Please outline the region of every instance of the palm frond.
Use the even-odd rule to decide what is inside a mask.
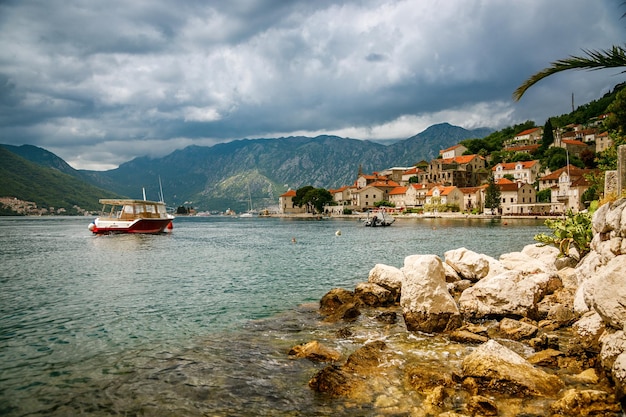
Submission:
[[[542,70],[528,78],[524,83],[515,90],[513,97],[515,101],[519,101],[526,91],[532,86],[541,80],[556,73],[568,70],[596,70],[610,68],[626,67],[626,50],[620,46],[614,46],[608,50],[582,50],[587,56],[574,56],[553,62],[549,67]]]

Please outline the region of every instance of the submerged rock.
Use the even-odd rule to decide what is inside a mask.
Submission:
[[[333,322],[341,320],[350,321],[354,321],[360,314],[359,308],[361,304],[359,298],[355,296],[354,292],[339,288],[335,288],[324,295],[320,301],[320,313],[326,317],[326,321]]]
[[[368,379],[374,376],[380,376],[381,370],[379,366],[383,360],[383,352],[386,348],[386,344],[381,341],[375,341],[367,344],[358,349],[349,356],[346,362],[343,366],[330,365],[319,371],[309,382],[309,387],[315,391],[325,393],[334,397],[342,397],[357,398],[370,395],[366,388]]]
[[[606,392],[597,390],[582,390],[570,389],[563,394],[562,398],[553,403],[550,408],[554,414],[566,416],[616,416],[620,411],[619,404],[616,403],[614,396]]]
[[[355,288],[355,296],[365,305],[372,307],[390,306],[396,301],[396,296],[393,292],[375,283],[368,282],[366,283],[359,283]]]
[[[288,354],[290,358],[305,358],[315,362],[335,362],[342,356],[338,351],[331,349],[316,341],[312,341],[304,344],[295,346],[290,350]]]

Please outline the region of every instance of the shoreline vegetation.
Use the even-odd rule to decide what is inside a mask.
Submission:
[[[321,298],[319,306],[320,327],[336,326],[334,338],[309,341],[293,347],[288,354],[291,359],[306,359],[325,365],[309,379],[309,387],[318,393],[351,401],[355,409],[360,404],[371,404],[378,412],[399,415],[457,417],[478,415],[509,416],[622,416],[626,398],[626,254],[626,202],[624,198],[600,207],[593,215],[593,239],[590,252],[581,259],[565,256],[555,247],[539,243],[525,246],[520,252],[502,254],[498,260],[463,248],[447,251],[443,259],[436,255],[409,255],[401,268],[376,263],[370,271],[367,282],[358,283],[353,290],[334,288]],[[358,332],[357,324],[378,329],[379,337],[369,337],[350,353],[341,347]],[[420,356],[415,353],[425,339],[442,346]]]

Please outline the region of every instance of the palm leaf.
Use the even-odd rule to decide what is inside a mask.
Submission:
[[[608,50],[583,50],[587,56],[574,56],[553,62],[549,67],[533,75],[514,91],[513,95],[514,101],[519,101],[526,91],[532,86],[541,80],[553,74],[568,70],[579,70],[583,69],[590,70],[596,70],[610,68],[626,67],[626,50],[620,46],[614,46]],[[626,72],[625,69],[622,73]]]

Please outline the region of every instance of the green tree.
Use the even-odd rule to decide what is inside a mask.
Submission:
[[[554,137],[552,124],[550,119],[548,119],[545,124],[543,130],[543,134],[541,144],[539,150],[542,153],[546,151],[554,142]]]
[[[488,185],[485,191],[485,208],[489,208],[491,210],[491,214],[494,214],[494,210],[499,210],[501,206],[501,192],[499,188],[495,183],[494,177],[490,176],[488,180]]]
[[[546,203],[551,202],[551,189],[547,188],[536,193],[536,198],[537,202],[541,202]]]
[[[543,158],[541,158],[541,167],[548,167],[552,172],[560,168],[567,166],[568,158],[567,152],[564,148],[556,147],[551,147],[545,151]],[[569,158],[569,162],[570,164],[580,168],[584,168],[585,164],[578,158],[570,155]]]
[[[307,185],[296,190],[296,196],[292,198],[293,203],[299,207],[301,207],[307,203],[304,200],[306,194],[311,190],[315,188],[311,185]]]
[[[306,212],[313,212],[322,213],[324,206],[333,201],[333,198],[329,191],[323,188],[316,188],[309,185],[296,190],[296,195],[293,199],[293,202],[300,207],[306,206]]]
[[[626,134],[626,88],[623,88],[617,93],[613,102],[608,106],[607,111],[609,114],[603,123],[607,130],[617,133],[621,137]]]

